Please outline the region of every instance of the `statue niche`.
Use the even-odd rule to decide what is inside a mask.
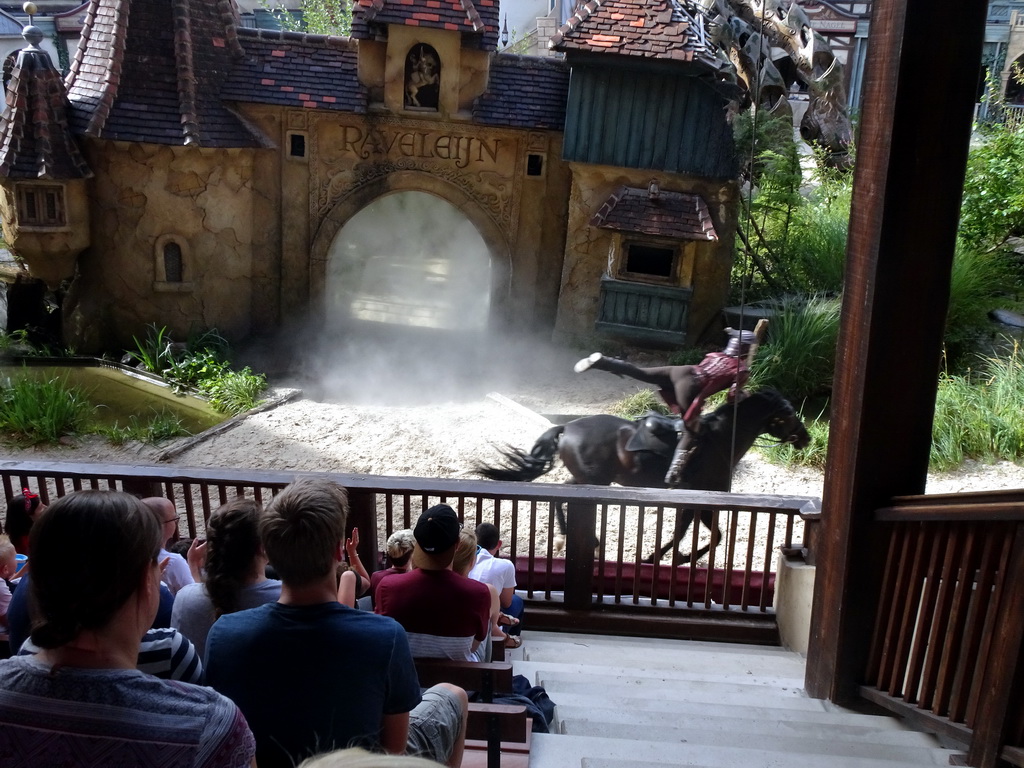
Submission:
[[[405,72],[404,106],[408,109],[414,109],[437,111],[439,101],[440,59],[435,49],[429,45],[421,43],[412,47],[406,57]]]

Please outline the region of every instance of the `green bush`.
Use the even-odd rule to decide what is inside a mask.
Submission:
[[[1020,172],[1024,164],[1024,133],[1000,124],[987,126],[981,143],[970,150],[962,199],[959,234],[970,246],[986,248],[1000,244],[1012,235],[1024,234],[1024,176]]]
[[[78,433],[83,429],[93,409],[83,390],[69,384],[66,376],[40,380],[25,376],[16,378],[0,389],[0,429],[13,434],[15,438],[33,444],[41,442],[56,442],[63,436]]]
[[[950,469],[960,465],[965,458],[983,461],[1007,460],[1015,461],[1024,456],[1024,353],[1016,343],[1009,355],[983,359],[980,372],[960,375],[942,374],[938,388],[930,464],[933,469]]]
[[[816,296],[805,300],[791,299],[778,302],[775,306],[776,313],[770,321],[767,342],[760,347],[752,368],[750,386],[754,388],[774,387],[794,403],[830,393],[832,384],[840,315],[839,299]]]
[[[247,367],[240,371],[228,371],[219,377],[200,383],[200,390],[209,397],[211,404],[218,410],[232,414],[238,414],[257,406],[262,402],[259,397],[266,387],[266,377],[262,374],[255,374]]]

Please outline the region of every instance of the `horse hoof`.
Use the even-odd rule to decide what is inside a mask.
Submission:
[[[594,353],[589,356],[577,362],[574,367],[574,372],[581,373],[589,369],[604,356],[600,353]]]

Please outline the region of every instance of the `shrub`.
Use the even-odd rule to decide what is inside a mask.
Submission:
[[[154,410],[148,420],[144,421],[134,414],[130,417],[127,425],[123,427],[117,424],[111,427],[102,428],[97,431],[103,435],[114,445],[122,445],[130,440],[153,444],[157,444],[165,440],[190,434],[183,424],[180,418],[165,408],[158,411]]]
[[[216,409],[227,413],[238,414],[251,409],[261,403],[259,396],[266,387],[266,377],[262,374],[254,374],[248,366],[240,371],[228,371],[219,377],[201,383],[200,388],[209,398],[211,403]]]
[[[838,299],[817,296],[804,300],[792,299],[778,302],[775,307],[777,311],[770,322],[767,342],[760,347],[753,365],[750,386],[756,388],[774,387],[794,403],[831,392],[839,325],[840,304]]]
[[[0,429],[13,433],[16,438],[25,440],[32,444],[47,441],[56,442],[63,436],[80,432],[93,410],[83,390],[69,384],[65,376],[39,380],[24,376],[16,378],[0,390]]]

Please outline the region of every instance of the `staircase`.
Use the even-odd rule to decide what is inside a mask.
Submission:
[[[524,632],[524,646],[510,655],[516,672],[545,687],[557,707],[552,733],[533,736],[529,768],[640,768],[644,766],[699,766],[703,768],[823,768],[885,768],[948,765],[956,751],[941,748],[936,737],[911,730],[893,717],[855,713],[806,696],[803,690],[804,662],[800,655],[775,647],[536,632]]]

